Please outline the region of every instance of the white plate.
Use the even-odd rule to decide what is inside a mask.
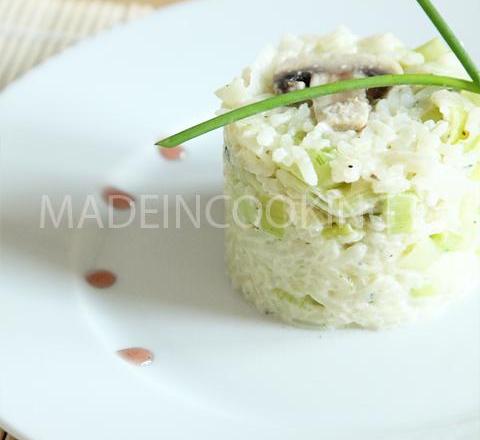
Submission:
[[[347,331],[319,332],[291,328],[257,314],[229,286],[223,267],[222,231],[202,223],[202,228],[140,229],[137,221],[127,229],[100,230],[91,219],[83,230],[39,226],[42,193],[49,196],[56,207],[70,193],[77,217],[87,194],[97,194],[106,185],[115,185],[137,196],[147,193],[206,197],[221,192],[221,133],[217,132],[190,143],[185,161],[167,162],[152,147],[154,139],[212,114],[217,105],[212,93],[252,60],[259,49],[285,32],[327,32],[343,22],[361,34],[391,30],[411,44],[419,44],[435,33],[413,1],[355,0],[336,2],[313,0],[262,0],[221,1],[209,0],[183,4],[162,10],[151,18],[88,42],[43,66],[4,92],[0,99],[1,168],[0,389],[0,424],[25,438],[40,440],[70,439],[192,439],[269,439],[311,438],[338,439],[475,439],[479,435],[480,345],[478,296],[454,307],[444,317],[422,324],[388,332]],[[478,34],[479,0],[437,1],[479,60]],[[114,354],[119,348],[145,346],[156,354],[152,365],[142,368],[130,366]],[[101,266],[119,274],[117,285],[99,292],[83,282],[84,272]]]

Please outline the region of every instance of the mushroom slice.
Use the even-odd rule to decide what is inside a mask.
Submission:
[[[301,89],[348,79],[369,77],[386,74],[403,73],[402,68],[397,62],[377,56],[368,54],[342,54],[322,57],[303,65],[307,67],[291,64],[274,76],[274,87],[275,93],[279,94]],[[313,99],[313,109],[318,122],[325,122],[337,131],[355,130],[360,132],[366,125],[374,102],[386,96],[390,88],[371,88],[373,89],[353,91]]]
[[[308,70],[292,70],[294,71],[284,72],[274,78],[274,90],[276,94],[281,94],[298,90],[304,89],[310,86],[312,75],[312,71]]]
[[[335,130],[342,131],[352,130],[361,131],[367,124],[371,109],[371,106],[364,90],[355,90],[318,98],[313,100],[313,111],[318,122],[325,122]],[[341,74],[343,75],[320,73],[322,74],[314,74],[311,82],[311,86],[315,86],[352,78],[355,76]]]

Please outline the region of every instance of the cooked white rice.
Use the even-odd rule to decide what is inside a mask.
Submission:
[[[230,197],[227,207],[226,253],[228,270],[234,284],[263,312],[275,314],[293,324],[335,327],[354,325],[371,328],[387,327],[421,317],[480,285],[480,101],[473,95],[434,88],[396,87],[369,108],[364,127],[333,129],[328,106],[320,120],[311,103],[281,108],[231,124],[225,131],[225,194]],[[325,36],[287,36],[278,47],[266,49],[251,66],[219,92],[223,112],[273,95],[274,76],[279,72],[311,63],[353,57],[379,60],[405,72],[428,72],[464,77],[464,73],[453,55],[436,41],[416,51],[407,49],[398,39],[389,34],[360,39],[344,28]],[[266,218],[270,207],[274,219]]]

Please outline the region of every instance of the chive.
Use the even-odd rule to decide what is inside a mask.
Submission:
[[[280,107],[294,104],[310,100],[319,97],[353,90],[404,85],[427,86],[433,86],[458,90],[463,90],[480,94],[480,86],[472,82],[455,78],[426,74],[404,74],[400,75],[385,75],[341,81],[303,89],[276,96],[233,110],[194,126],[167,138],[161,140],[155,145],[167,148],[175,147],[187,141],[224,126],[245,118]]]
[[[441,35],[460,61],[472,79],[476,84],[480,85],[480,74],[473,60],[465,49],[463,45],[437,9],[430,0],[416,0],[431,20]]]

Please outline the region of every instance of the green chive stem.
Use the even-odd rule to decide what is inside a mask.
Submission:
[[[431,0],[416,0],[428,16],[451,49],[460,61],[469,75],[476,84],[480,85],[480,74],[473,60],[467,52],[461,41],[456,36],[451,28],[434,5]]]
[[[449,77],[426,74],[403,74],[401,75],[385,75],[341,81],[299,90],[276,96],[238,108],[201,123],[157,142],[156,145],[166,148],[173,148],[185,142],[209,132],[245,118],[277,108],[299,103],[323,96],[354,90],[404,85],[423,86],[430,86],[467,91],[480,94],[480,86],[470,81]]]

